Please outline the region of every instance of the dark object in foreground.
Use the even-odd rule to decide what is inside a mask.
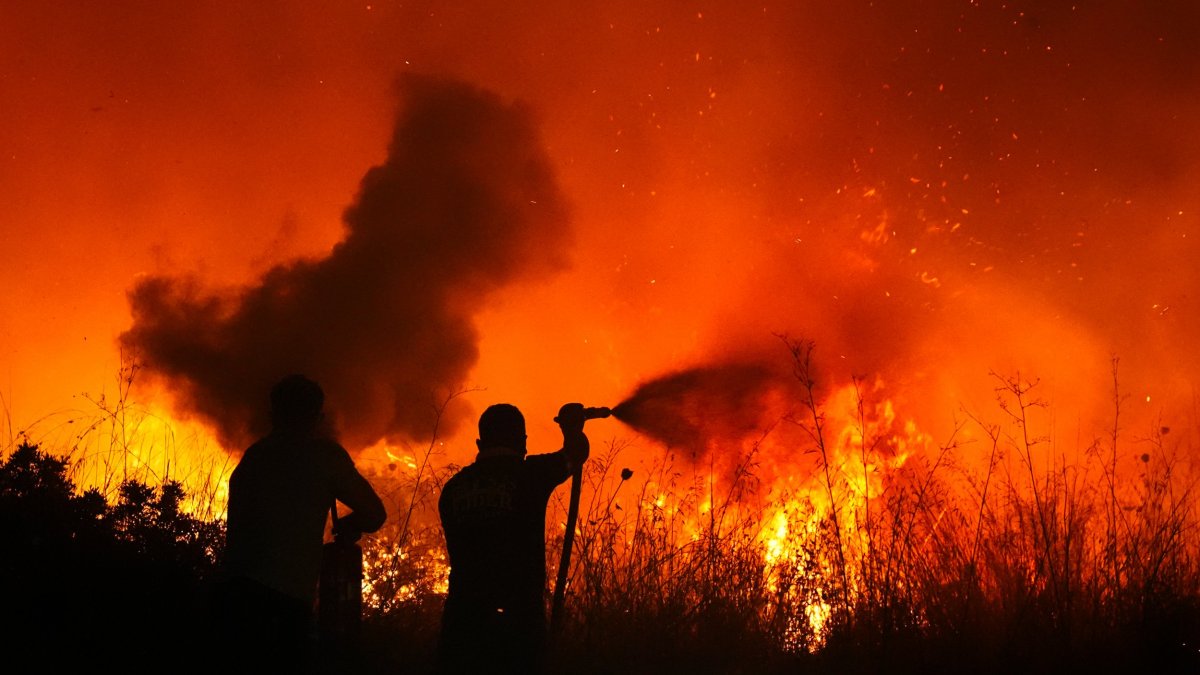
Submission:
[[[564,436],[561,451],[527,457],[525,420],[519,409],[507,403],[490,406],[480,417],[477,459],[447,480],[439,500],[439,511],[450,561],[449,588],[443,611],[437,669],[439,673],[493,672],[528,675],[542,671],[546,632],[545,601],[545,515],[548,501],[555,488],[576,472],[589,456],[589,444],[583,429],[586,418],[582,404],[563,405],[557,420]]]
[[[577,522],[582,480],[582,464],[572,471],[567,519],[557,576],[552,598],[550,625],[551,635],[556,635],[561,628],[566,585],[569,577],[570,560],[573,546],[575,527]],[[588,407],[583,409],[583,418],[587,420],[609,418],[613,413],[609,407]],[[565,405],[554,420],[557,424],[563,416],[571,414]]]
[[[334,538],[323,545],[318,601],[318,628],[319,640],[324,647],[336,654],[347,653],[356,649],[361,631],[362,611],[363,551],[358,542],[358,533],[352,532]],[[336,530],[338,520],[336,507],[331,507],[331,513]]]
[[[386,519],[386,509],[368,481],[358,472],[348,452],[322,429],[324,395],[317,383],[299,374],[283,378],[271,391],[272,432],[249,447],[230,476],[227,531],[222,570],[224,576],[216,618],[219,644],[229,650],[229,663],[244,672],[293,672],[305,665],[311,654],[312,609],[317,599],[324,552],[323,539],[332,499],[353,509],[335,523],[334,537],[356,539],[359,532],[376,532]]]

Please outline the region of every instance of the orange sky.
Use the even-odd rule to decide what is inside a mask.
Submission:
[[[813,337],[831,383],[877,373],[936,436],[959,405],[989,406],[992,371],[1037,373],[1051,399],[1071,405],[1064,423],[1090,436],[1107,398],[1109,356],[1119,354],[1128,393],[1144,412],[1195,428],[1199,358],[1200,216],[1200,59],[1193,48],[1200,12],[1187,1],[1102,3],[1102,7],[1022,2],[871,3],[867,2],[744,3],[710,2],[9,3],[0,6],[0,223],[4,255],[0,279],[0,387],[11,433],[116,385],[117,337],[132,325],[127,294],[146,275],[191,276],[212,290],[251,284],[275,264],[327,255],[345,233],[342,217],[367,170],[384,161],[398,106],[395,79],[406,72],[456,79],[529,106],[570,213],[569,268],[500,288],[472,313],[480,337],[478,362],[459,385],[483,388],[464,397],[473,409],[507,399],[527,410],[534,448],[555,442],[549,417],[567,400],[611,405],[645,379],[672,369],[778,347],[772,332]]]

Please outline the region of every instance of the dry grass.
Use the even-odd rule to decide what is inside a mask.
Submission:
[[[835,448],[811,374],[811,344],[788,343],[797,379],[809,395],[782,424],[804,430],[805,452],[818,463],[802,484],[760,480],[770,429],[757,441],[724,450],[725,463],[698,461],[682,448],[644,466],[632,459],[646,454],[623,439],[595,451],[588,465],[562,632],[555,637],[551,657],[555,672],[593,673],[976,672],[1200,672],[1200,520],[1196,496],[1196,432],[1179,433],[1166,420],[1141,435],[1127,433],[1116,360],[1112,363],[1112,426],[1079,447],[1058,448],[1047,436],[1037,380],[995,374],[996,406],[989,411],[966,411],[951,436],[889,471],[873,470],[886,428],[874,423],[870,389],[855,379],[858,419],[848,447]],[[384,531],[365,539],[367,594],[363,647],[365,672],[421,672],[430,664],[445,590],[446,563],[435,503],[450,468],[437,453],[436,428],[413,465],[378,483],[393,515]],[[127,387],[111,400],[91,399],[91,410],[51,424],[77,479],[95,471],[112,490],[132,478],[154,486],[176,479],[174,455],[191,449],[147,440],[146,412],[128,402]],[[219,518],[220,479],[188,482],[191,513]],[[547,560],[552,580],[564,521],[561,495],[552,503]]]
[[[820,463],[809,484],[783,491],[758,480],[761,441],[737,449],[736,461],[722,468],[667,453],[647,471],[622,475],[637,450],[618,440],[590,460],[567,597],[567,618],[551,653],[555,672],[612,673],[931,672],[1200,672],[1200,533],[1195,493],[1194,438],[1171,434],[1165,424],[1143,437],[1126,440],[1120,430],[1122,401],[1114,366],[1112,430],[1083,448],[1058,449],[1039,426],[1038,381],[995,374],[996,408],[964,416],[949,438],[881,476],[868,475],[869,454],[885,439],[873,438],[866,388],[854,383],[859,400],[857,454],[835,456],[819,399],[812,395],[791,423],[803,425]],[[427,621],[435,621],[438,589],[426,583],[421,592],[393,607],[398,616],[410,602]],[[562,535],[562,503],[555,503],[546,561],[552,572]],[[802,343],[792,352],[802,384],[809,386],[808,351]],[[426,555],[439,556],[436,529],[419,535]],[[967,430],[984,442],[959,442]],[[427,498],[436,496],[437,479],[431,478]]]

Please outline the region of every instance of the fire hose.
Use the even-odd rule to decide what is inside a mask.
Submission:
[[[562,549],[557,573],[557,577],[552,601],[550,627],[551,635],[556,635],[561,627],[566,586],[568,581],[570,560],[578,515],[582,478],[582,463],[572,471],[568,511]],[[607,407],[584,408],[584,420],[606,418],[611,415],[611,409]]]

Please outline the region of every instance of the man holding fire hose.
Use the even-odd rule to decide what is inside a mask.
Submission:
[[[478,454],[474,463],[463,468],[446,483],[439,501],[439,511],[448,549],[450,567],[449,590],[444,609],[437,664],[437,673],[541,673],[546,636],[545,594],[545,514],[550,496],[556,487],[577,473],[589,456],[589,440],[582,430],[587,419],[606,415],[607,409],[589,409],[573,402],[562,406],[556,419],[563,434],[563,447],[555,453],[527,456],[525,417],[511,404],[496,404],[484,411],[479,420]]]

